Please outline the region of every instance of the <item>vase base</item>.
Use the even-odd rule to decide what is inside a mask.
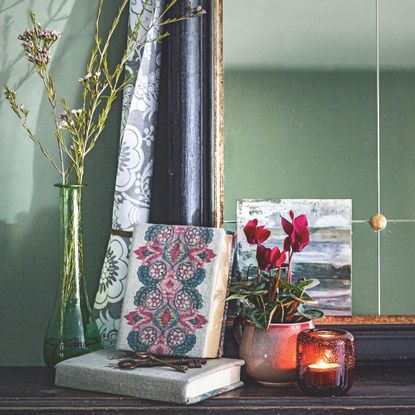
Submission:
[[[257,380],[254,380],[258,383],[264,386],[272,388],[277,388],[292,387],[296,385],[296,383],[295,381],[289,382],[269,382]]]
[[[74,342],[60,343],[57,341],[51,341],[47,338],[44,342],[44,361],[46,365],[51,368],[61,361],[78,356],[100,350],[102,349],[101,340],[99,337],[95,339],[89,339],[88,343],[82,342]]]

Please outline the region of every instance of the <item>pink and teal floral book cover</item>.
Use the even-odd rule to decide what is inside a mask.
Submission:
[[[127,283],[117,341],[117,350],[144,351],[159,355],[169,355],[199,357],[217,357],[219,349],[225,309],[225,300],[227,292],[232,241],[232,236],[227,234],[223,229],[197,227],[193,226],[141,224],[134,229],[128,272]]]

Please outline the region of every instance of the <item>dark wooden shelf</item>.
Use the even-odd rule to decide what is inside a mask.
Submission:
[[[39,367],[0,368],[0,413],[13,415],[28,414],[85,414],[104,415],[115,414],[122,415],[145,414],[171,415],[176,414],[231,414],[235,415],[264,414],[373,414],[381,415],[398,414],[415,414],[415,361],[400,361],[366,365],[358,367],[354,386],[347,396],[334,398],[312,398],[304,396],[297,388],[272,389],[259,386],[249,382],[242,388],[192,406],[182,406],[111,395],[60,388],[53,385],[51,373],[45,368]]]

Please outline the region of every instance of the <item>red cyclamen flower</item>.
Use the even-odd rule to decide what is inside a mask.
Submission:
[[[253,219],[248,221],[244,228],[244,232],[246,236],[248,244],[260,244],[269,238],[271,232],[268,230],[263,226],[256,226],[258,225],[258,221],[257,219]]]
[[[294,217],[294,212],[290,210],[289,214],[293,223],[291,223],[283,217],[281,217],[281,223],[284,230],[288,235],[284,241],[284,250],[289,252],[290,246],[294,252],[300,252],[309,244],[310,238],[308,227],[308,222],[306,217],[304,214]]]
[[[279,267],[285,262],[286,257],[286,253],[283,249],[282,253],[276,245],[273,249],[267,248],[258,243],[256,256],[258,264],[259,269],[266,271]]]

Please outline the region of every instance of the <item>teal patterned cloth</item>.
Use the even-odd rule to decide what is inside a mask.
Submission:
[[[149,42],[136,49],[126,67],[126,74],[134,72],[138,73],[136,80],[126,87],[124,93],[118,166],[114,198],[112,227],[117,230],[132,231],[135,224],[148,221],[151,195],[150,191],[153,166],[155,127],[157,115],[161,51],[159,42]],[[97,294],[95,300],[93,312],[101,335],[104,347],[110,347],[115,344],[119,323],[122,302],[125,290],[130,242],[130,238],[113,234],[110,238],[103,266]],[[147,27],[152,19],[157,19],[163,7],[164,1],[151,2],[155,9],[153,14],[149,3],[144,12],[144,22]],[[143,8],[142,0],[130,0],[130,7],[129,28],[133,28]],[[156,37],[158,28],[149,33],[150,38]],[[137,35],[142,37],[142,32]]]

